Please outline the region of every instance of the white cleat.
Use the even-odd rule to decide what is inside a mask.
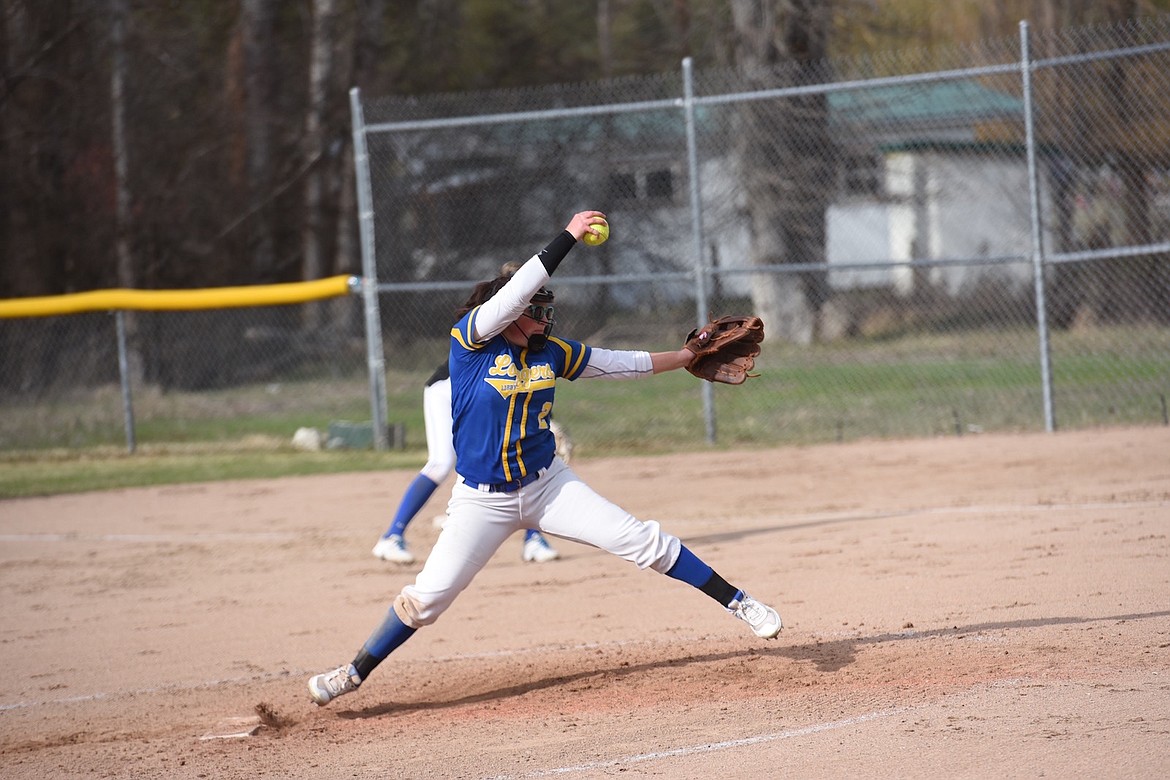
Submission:
[[[737,596],[727,608],[734,616],[746,622],[757,636],[767,639],[774,639],[782,629],[782,621],[776,610],[752,598],[741,590]]]
[[[361,683],[353,664],[348,664],[331,671],[311,677],[308,682],[308,687],[311,698],[319,706],[323,706],[339,696],[356,691]]]
[[[526,562],[532,562],[543,563],[555,560],[560,557],[558,552],[548,544],[542,535],[536,535],[524,543],[522,558]]]
[[[405,546],[403,538],[397,534],[378,540],[372,551],[374,556],[386,561],[402,564],[410,564],[415,562],[415,557]]]

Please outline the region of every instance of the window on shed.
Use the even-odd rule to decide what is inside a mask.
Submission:
[[[670,199],[674,196],[673,179],[672,173],[669,169],[650,171],[646,176],[646,195],[647,199]]]
[[[636,176],[632,173],[614,173],[609,176],[607,188],[607,199],[614,201],[633,200],[637,199],[637,183]]]

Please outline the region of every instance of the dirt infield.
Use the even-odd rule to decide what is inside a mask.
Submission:
[[[399,568],[368,555],[413,471],[181,486],[0,502],[0,776],[7,778],[90,777],[175,778],[484,778],[1041,777],[1164,777],[1170,774],[1170,429],[1146,428],[1024,436],[994,435],[782,449],[721,457],[713,474],[709,454],[577,461],[574,468],[594,487],[641,517],[659,519],[728,579],[778,607],[787,624],[778,641],[764,643],[699,592],[586,547],[559,541],[563,560],[543,565],[521,563],[519,537],[511,538],[452,609],[396,652],[357,693],[318,710],[305,694],[307,675],[349,660],[418,566]],[[407,532],[413,549],[424,556],[438,534],[425,514]]]

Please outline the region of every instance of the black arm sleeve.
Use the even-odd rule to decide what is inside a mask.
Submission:
[[[576,244],[576,240],[568,230],[564,230],[539,253],[539,257],[547,272],[551,276],[559,264],[567,255],[570,249]]]

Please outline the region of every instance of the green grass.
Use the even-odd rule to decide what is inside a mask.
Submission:
[[[400,469],[417,469],[425,460],[425,453],[418,451],[376,452],[372,451],[300,452],[281,446],[263,447],[254,442],[234,448],[169,448],[145,447],[133,454],[104,447],[80,451],[45,451],[34,454],[0,454],[0,498],[12,498],[168,484]]]
[[[363,376],[243,387],[209,393],[138,393],[134,400],[138,449],[132,456],[126,453],[120,395],[115,387],[33,406],[0,409],[0,498],[167,483],[420,467],[426,458],[421,403],[422,386],[433,366],[416,360],[407,371],[400,359],[387,374],[388,420],[406,429],[406,449],[384,453],[346,450],[305,453],[291,449],[291,433],[301,426],[325,430],[332,420],[369,421],[368,384]],[[1032,330],[1022,328],[841,342],[808,348],[766,343],[757,378],[742,387],[713,386],[717,449],[783,446],[856,439],[964,435],[971,431],[1036,431],[1044,428],[1039,359]],[[1163,424],[1165,396],[1170,395],[1170,332],[1156,328],[1115,328],[1057,334],[1052,343],[1055,412],[1058,428]],[[701,382],[681,371],[642,380],[560,382],[556,418],[570,429],[580,457],[660,453],[708,448]],[[18,449],[10,442],[34,442]]]

